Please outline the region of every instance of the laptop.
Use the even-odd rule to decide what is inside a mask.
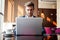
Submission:
[[[31,40],[34,39],[35,40],[34,38],[31,39],[31,36],[39,36],[39,35],[42,35],[42,22],[43,22],[43,19],[39,17],[33,18],[32,17],[29,17],[29,18],[18,18],[16,19],[16,34],[17,36],[20,36],[20,37],[17,37],[18,40],[19,38],[22,40],[24,39],[24,40]],[[25,36],[21,38],[21,36]],[[26,37],[25,39],[23,38]],[[27,37],[29,37],[28,39]],[[40,37],[39,40],[40,40]],[[26,37],[26,36],[28,36]],[[30,39],[29,38],[30,38]],[[37,40],[37,39],[36,40]]]

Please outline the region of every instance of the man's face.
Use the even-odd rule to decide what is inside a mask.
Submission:
[[[34,10],[33,6],[26,6],[25,10],[26,12],[27,17],[28,16],[32,16],[34,11]]]

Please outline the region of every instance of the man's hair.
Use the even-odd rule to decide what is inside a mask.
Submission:
[[[32,2],[27,2],[27,4],[26,2],[24,6],[33,6],[34,9],[34,3]]]

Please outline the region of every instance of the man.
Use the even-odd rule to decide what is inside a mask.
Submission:
[[[26,2],[28,3],[25,3],[24,7],[25,6],[26,15],[22,16],[22,17],[26,18],[31,17],[37,17],[33,15],[34,9],[34,3],[30,2]],[[15,30],[17,29],[14,29],[14,33],[16,36],[16,31]]]
[[[36,17],[33,15],[34,11],[34,3],[30,2],[26,2],[28,3],[25,3],[24,7],[25,5],[25,9],[26,15],[22,17],[28,17],[26,18],[31,17]]]

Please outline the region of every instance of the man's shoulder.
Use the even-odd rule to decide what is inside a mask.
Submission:
[[[16,17],[16,19],[20,18],[24,18],[26,16],[20,16]]]
[[[19,18],[24,17],[26,16],[19,16]]]
[[[26,16],[21,16],[24,17]]]
[[[32,16],[35,17],[37,16]]]

